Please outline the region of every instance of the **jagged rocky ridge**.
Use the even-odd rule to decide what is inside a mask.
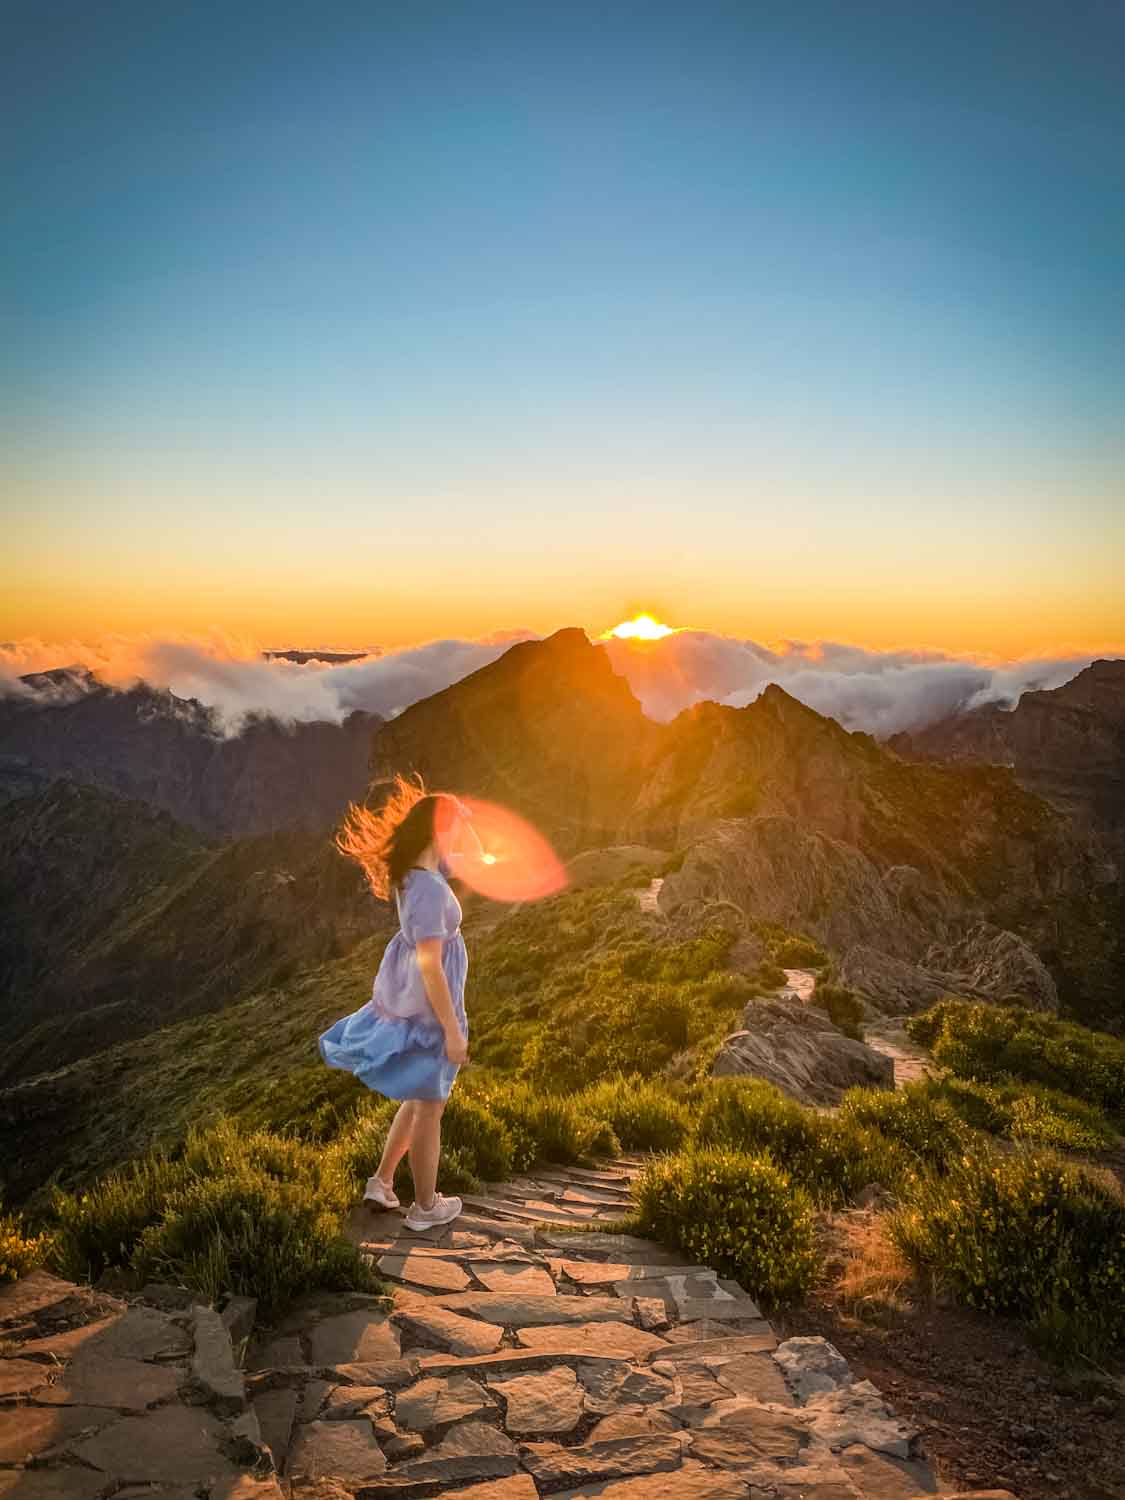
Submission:
[[[648,721],[625,681],[613,673],[608,657],[578,630],[565,630],[542,642],[529,642],[381,727],[373,742],[372,773],[377,780],[399,771],[420,771],[430,783],[497,799],[533,818],[566,853],[613,844],[638,843],[685,851],[682,867],[665,881],[660,904],[668,912],[692,903],[724,902],[746,916],[806,930],[839,957],[845,973],[881,1009],[917,1008],[938,987],[1057,1008],[1102,1021],[1120,1019],[1125,963],[1121,940],[1122,880],[1101,836],[1022,785],[1009,767],[915,763],[807,708],[774,684],[746,709],[701,702],[665,726]]]

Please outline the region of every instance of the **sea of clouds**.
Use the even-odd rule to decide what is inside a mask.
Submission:
[[[917,730],[949,714],[993,702],[1013,707],[1025,689],[1059,687],[1091,662],[1090,655],[996,662],[926,650],[878,651],[837,642],[788,640],[776,648],[703,631],[683,630],[655,642],[638,643],[615,639],[602,642],[616,671],[627,679],[649,716],[662,722],[705,698],[738,707],[753,701],[771,681],[819,712],[835,717],[843,725],[882,737],[904,730]],[[142,681],[211,706],[225,733],[237,733],[248,714],[268,714],[284,722],[321,720],[338,722],[357,709],[390,717],[495,660],[515,642],[536,637],[519,629],[480,640],[446,639],[398,650],[372,650],[356,661],[329,664],[266,658],[256,643],[218,633],[202,637],[110,636],[96,643],[23,641],[0,646],[0,695],[64,699],[89,688],[89,680],[79,673],[52,688],[33,690],[20,680],[26,674],[67,667],[84,668],[102,683],[122,690]]]

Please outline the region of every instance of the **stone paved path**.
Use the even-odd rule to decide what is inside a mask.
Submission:
[[[891,1058],[894,1066],[895,1087],[900,1090],[907,1085],[940,1072],[927,1052],[910,1038],[904,1027],[905,1017],[896,1017],[867,1024],[864,1029],[864,1041],[873,1049]]]
[[[641,1161],[625,1157],[596,1169],[542,1169],[469,1199],[466,1215],[444,1230],[412,1236],[397,1215],[357,1208],[349,1229],[395,1289],[390,1300],[355,1293],[310,1296],[276,1328],[255,1332],[240,1370],[231,1351],[242,1352],[252,1306],[238,1300],[222,1314],[189,1306],[175,1289],[151,1287],[131,1306],[37,1273],[0,1294],[0,1500],[281,1500],[429,1500],[541,1500],[909,1500],[940,1491],[911,1431],[825,1340],[799,1337],[781,1344],[742,1287],[655,1244],[615,1231]]]

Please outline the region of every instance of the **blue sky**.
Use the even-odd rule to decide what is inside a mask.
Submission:
[[[221,623],[269,633],[290,613],[320,637],[415,639],[448,631],[574,623],[650,598],[693,624],[759,632],[1018,648],[1125,638],[1119,583],[1125,486],[1125,11],[1118,4],[579,4],[15,5],[5,15],[3,168],[8,217],[0,255],[10,567],[5,633]],[[784,583],[797,572],[812,599],[800,616]]]

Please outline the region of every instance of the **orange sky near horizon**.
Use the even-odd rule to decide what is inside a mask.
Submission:
[[[109,635],[197,636],[218,631],[269,647],[398,648],[445,637],[475,639],[522,628],[542,635],[569,625],[582,626],[592,638],[643,611],[676,627],[703,630],[775,646],[785,640],[846,642],[878,650],[917,648],[1003,659],[1076,654],[1125,655],[1125,603],[1120,592],[1027,586],[982,593],[971,591],[964,579],[956,590],[874,569],[865,579],[813,579],[811,564],[802,569],[748,569],[743,581],[722,578],[622,588],[588,575],[535,581],[523,567],[485,579],[462,577],[456,593],[452,585],[411,589],[411,578],[367,583],[347,574],[325,584],[289,577],[280,585],[264,574],[208,578],[158,567],[150,580],[10,577],[0,583],[0,643],[34,639],[50,643],[91,642]]]

